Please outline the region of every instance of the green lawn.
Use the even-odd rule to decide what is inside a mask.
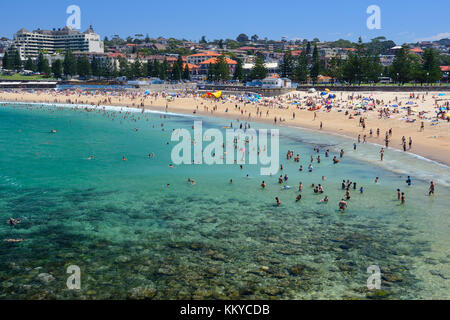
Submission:
[[[41,75],[25,76],[18,74],[16,74],[11,76],[4,75],[0,75],[0,80],[15,80],[19,81],[24,80],[28,80],[32,81],[39,80],[55,80],[51,78],[45,78],[45,77]]]

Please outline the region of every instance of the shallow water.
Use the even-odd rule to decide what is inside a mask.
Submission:
[[[194,166],[168,167],[173,142],[168,143],[173,129],[182,128],[190,130],[194,120],[202,119],[204,128],[221,128],[229,124],[228,120],[170,115],[166,120],[159,113],[131,114],[97,110],[90,112],[39,105],[0,105],[0,239],[27,239],[21,243],[0,242],[0,299],[119,299],[140,298],[163,299],[364,299],[368,298],[421,299],[450,299],[449,200],[450,168],[389,149],[381,167],[378,158],[379,146],[360,144],[356,153],[352,149],[353,141],[304,130],[280,128],[280,159],[290,179],[291,190],[282,190],[276,181],[279,175],[260,177],[259,166]],[[343,179],[354,181],[365,188],[364,195],[352,190],[348,209],[344,214],[337,211],[337,204],[344,194],[340,186]],[[367,289],[367,267],[378,264],[383,275],[381,291],[373,292]],[[81,269],[81,290],[68,290],[66,268],[77,264]],[[313,173],[306,172],[310,157],[316,145],[321,145],[322,164],[315,163]],[[310,187],[312,183],[323,185],[331,202],[327,205],[318,203],[325,195],[315,195]],[[288,149],[302,155],[303,173],[298,171],[299,164],[284,159]],[[347,153],[339,165],[331,165],[331,159],[343,147]],[[407,205],[401,206],[397,201],[396,188],[406,192]],[[436,196],[429,198],[427,194],[430,179],[437,182]],[[295,202],[299,181],[305,186],[300,204]],[[21,219],[21,224],[11,228],[5,221],[11,217]],[[411,172],[414,186],[407,187],[404,180]],[[47,282],[38,276],[44,272],[54,276]],[[282,207],[274,207],[275,196],[281,197]],[[323,154],[326,147],[332,151],[328,160]],[[259,187],[262,179],[268,183],[265,191]],[[194,187],[186,182],[189,177],[196,180]],[[152,160],[147,157],[151,151],[157,155]],[[268,127],[262,124],[251,124],[256,128]],[[58,130],[58,134],[49,134],[52,129]],[[374,185],[375,176],[381,181]]]

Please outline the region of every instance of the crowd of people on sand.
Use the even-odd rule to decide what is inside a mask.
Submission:
[[[143,92],[136,90],[103,90],[87,91],[78,89],[60,90],[32,90],[36,95],[44,94],[49,95],[54,99],[45,102],[56,105],[60,103],[73,104],[75,110],[79,110],[78,105],[91,105],[94,109],[85,107],[81,110],[88,112],[101,112],[113,121],[117,119],[137,122],[141,118],[139,114],[122,110],[118,112],[109,112],[101,106],[123,101],[134,101],[130,107],[141,108],[143,114],[145,106],[152,106],[160,99],[166,99],[165,111],[169,110],[169,104],[177,99],[193,98],[197,103],[194,113],[200,110],[201,105],[204,111],[213,113],[218,110],[220,104],[232,103],[241,116],[245,116],[252,121],[256,118],[270,117],[270,112],[276,113],[277,109],[288,109],[295,103],[292,119],[296,117],[295,110],[318,110],[329,113],[333,109],[343,113],[351,119],[360,116],[359,125],[365,133],[367,126],[367,118],[362,114],[368,111],[378,110],[380,119],[389,117],[400,112],[399,107],[404,103],[395,97],[393,102],[376,99],[371,95],[366,96],[355,93],[344,98],[342,92],[340,98],[327,98],[317,95],[300,97],[299,93],[276,97],[249,100],[246,95],[230,95],[221,100],[207,100],[202,97],[202,93],[182,91],[174,93],[164,92]],[[418,112],[412,108],[411,100],[417,104],[426,100],[429,93],[418,95],[412,93],[406,103],[407,122],[415,113],[421,121],[420,131],[425,131],[424,121],[434,121],[445,120],[449,121],[450,117],[443,117],[450,109],[449,100],[432,97],[435,101],[435,106],[439,111],[434,119],[424,111]],[[349,180],[342,180],[342,190],[346,192],[339,202],[338,207],[340,211],[346,211],[351,198],[350,189],[357,190],[357,183]],[[314,151],[317,156],[311,156],[308,172],[314,172],[313,163],[321,164],[323,160],[320,155],[321,149],[315,146]],[[380,160],[384,161],[385,149],[389,148],[393,133],[392,128],[385,132],[385,148],[380,149]],[[401,140],[401,144],[404,151],[411,150],[413,142],[412,137],[407,138],[403,136]],[[296,163],[300,163],[301,156],[290,149],[285,157],[288,161],[292,160]],[[278,184],[283,185],[282,190],[292,189],[285,184],[289,181],[288,174],[283,174],[278,179]],[[313,194],[325,194],[325,190],[322,184],[311,184]],[[359,134],[357,140],[354,144],[354,150],[357,150],[357,143],[367,143],[368,134]],[[343,149],[339,151],[339,160],[337,155],[332,157],[332,163],[337,166],[343,158],[345,153]],[[405,204],[406,198],[405,192],[397,189],[397,197],[401,204]],[[300,181],[297,195],[294,201],[301,202],[303,189],[303,185]],[[371,128],[368,133],[369,137],[380,137],[380,127],[375,130]],[[19,225],[21,220],[10,218],[7,223],[12,227]],[[430,181],[429,196],[435,195],[435,183]],[[277,124],[285,122],[285,118],[275,116],[273,122]],[[248,129],[250,124],[238,121],[237,127]],[[0,90],[0,94],[13,92],[20,93],[24,90]],[[319,203],[326,204],[331,200],[326,194]],[[8,242],[22,242],[26,239],[4,239]],[[280,197],[275,197],[276,206],[282,206]],[[324,158],[330,158],[330,149],[324,151]],[[256,112],[252,115],[248,106],[256,107]],[[190,178],[186,181],[192,185],[196,184],[194,179]],[[262,181],[261,188],[266,190],[267,186],[266,181]],[[410,176],[406,182],[409,187],[413,184]],[[156,157],[155,153],[150,153],[147,158],[151,159]],[[364,187],[360,186],[359,193],[364,194]],[[52,129],[49,133],[58,134],[58,130]],[[160,115],[160,119],[167,119],[166,115]],[[317,111],[314,111],[314,121],[317,117]],[[94,160],[94,156],[90,155],[88,160]],[[123,156],[122,161],[128,161],[127,157]],[[163,122],[160,130],[165,131]],[[301,164],[298,171],[304,171]],[[281,164],[280,171],[285,170]],[[319,129],[323,128],[322,120]],[[380,180],[376,177],[375,184]],[[175,167],[169,164],[170,169]],[[170,183],[164,187],[169,188]],[[134,132],[139,132],[137,127]],[[322,180],[327,180],[323,175]],[[233,123],[229,126],[233,129]],[[232,178],[229,184],[233,184]],[[96,103],[91,101],[97,99]]]

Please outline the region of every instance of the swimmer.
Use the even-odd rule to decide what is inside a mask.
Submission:
[[[230,180],[230,184],[233,184],[233,180],[231,178]]]
[[[333,163],[336,164],[340,163],[339,162],[339,161],[336,156],[333,158]]]
[[[363,194],[364,193],[364,189],[362,186],[360,189],[360,193]]]
[[[409,175],[406,181],[406,184],[409,186],[413,185],[412,184],[412,180],[410,176]]]
[[[300,193],[296,198],[296,202],[299,202],[301,200],[302,196]]]
[[[329,200],[328,196],[325,196],[325,198],[319,201],[322,203],[326,203],[326,205],[329,201]]]
[[[89,156],[88,160],[94,160],[94,156],[90,155],[92,156]]]
[[[122,159],[122,161],[128,161],[128,159],[124,156]]]
[[[7,242],[14,243],[22,242],[26,240],[24,239],[6,239],[3,241]]]
[[[266,188],[266,184],[265,181],[262,181],[261,186],[264,190]]]
[[[277,206],[281,206],[281,202],[279,198],[277,197],[275,198],[277,205]]]
[[[341,199],[340,203],[339,201],[339,210],[344,211],[345,211],[347,207],[347,203],[344,199]]]
[[[303,186],[302,182],[300,182],[299,187],[299,192],[302,192],[303,188]]]
[[[11,218],[6,222],[11,226],[13,226],[18,224],[22,221],[12,218]]]
[[[397,189],[397,197],[399,201],[401,198],[401,193],[400,189]]]
[[[401,196],[401,204],[404,205],[405,203],[405,193],[402,193]]]
[[[430,184],[429,192],[429,196],[434,195],[435,189],[435,185],[433,181],[431,181]]]
[[[49,132],[53,134],[57,133],[57,130],[52,130]]]
[[[169,168],[173,168],[175,167],[171,164],[170,163]]]

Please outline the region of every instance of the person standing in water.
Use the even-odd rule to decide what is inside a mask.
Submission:
[[[277,206],[281,206],[281,202],[279,198],[277,197],[275,198]]]
[[[433,181],[431,181],[430,184],[429,192],[429,196],[434,195],[435,191],[435,185]]]

